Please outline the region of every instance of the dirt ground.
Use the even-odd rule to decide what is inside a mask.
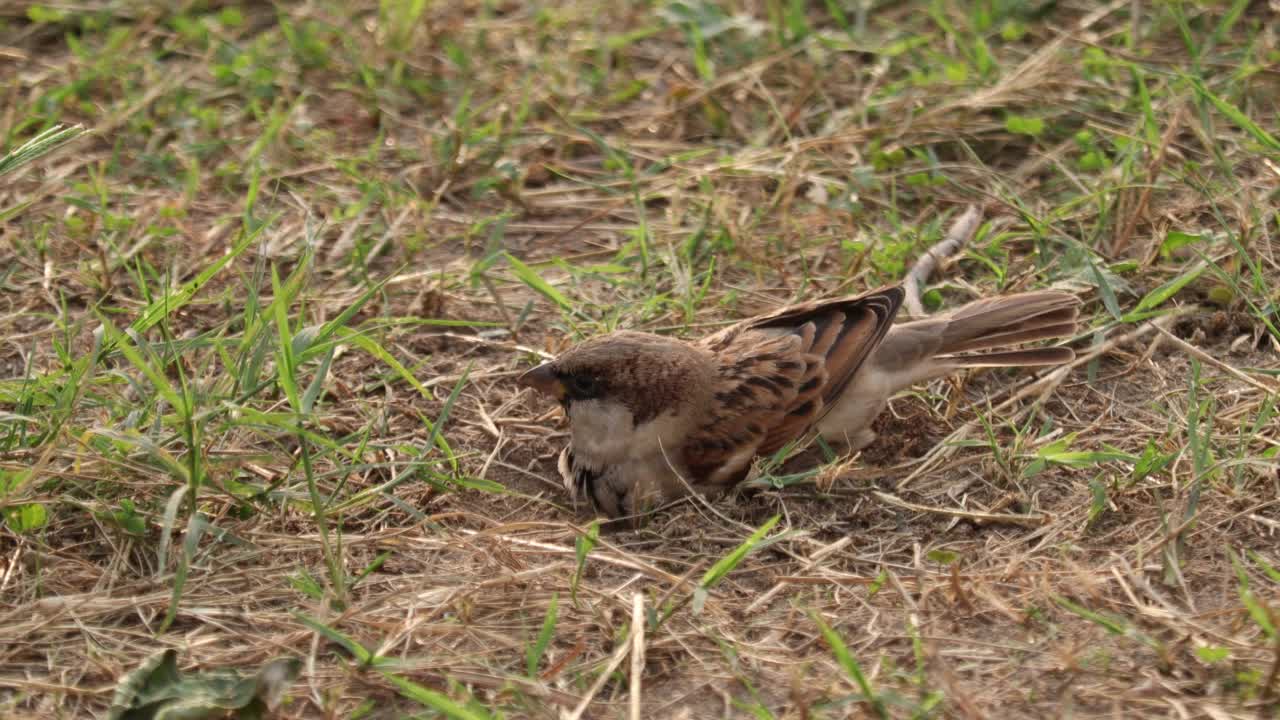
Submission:
[[[47,3],[0,11],[4,152],[58,121],[94,131],[0,179],[0,718],[102,717],[121,678],[159,650],[174,649],[184,675],[252,674],[275,657],[301,660],[272,715],[284,718],[1047,718],[1280,718],[1280,332],[1280,161],[1275,3],[973,3],[556,3],[542,9],[505,2],[395,3]],[[983,212],[979,234],[936,272],[924,301],[931,312],[989,295],[1056,286],[1086,300],[1074,364],[1058,370],[978,370],[903,393],[875,424],[880,440],[855,457],[830,460],[809,447],[720,501],[690,500],[657,513],[642,529],[594,531],[590,509],[572,502],[555,468],[567,431],[560,410],[512,382],[517,374],[582,338],[624,327],[692,338],[780,303],[853,293],[899,279],[969,205]],[[776,515],[777,524],[721,577],[709,573]]]

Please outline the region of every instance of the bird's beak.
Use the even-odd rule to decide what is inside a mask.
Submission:
[[[565,388],[562,382],[558,379],[551,363],[544,363],[522,374],[517,380],[519,384],[533,389],[541,393],[552,396],[558,400],[563,400],[565,393]]]

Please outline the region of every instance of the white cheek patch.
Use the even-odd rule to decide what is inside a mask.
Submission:
[[[632,413],[619,403],[592,399],[573,401],[569,408],[569,413],[574,451],[594,465],[617,462],[627,455],[627,449],[634,441]]]
[[[651,457],[664,451],[679,448],[683,440],[673,415],[665,414],[637,426],[632,413],[619,403],[592,399],[572,402],[569,409],[573,451],[583,462],[595,467],[602,467],[629,459]]]

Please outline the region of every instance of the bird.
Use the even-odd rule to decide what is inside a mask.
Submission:
[[[815,435],[848,453],[860,450],[877,439],[870,425],[895,393],[917,384],[969,368],[1052,366],[1072,361],[1075,352],[1063,345],[1016,347],[1024,343],[1073,336],[1081,302],[1075,294],[1053,290],[1038,290],[975,300],[945,313],[895,324],[906,291],[894,284],[852,296],[796,304],[741,321],[697,340],[623,329],[587,339],[517,377],[518,384],[559,401],[569,422],[569,441],[560,457],[560,470],[572,495],[586,494],[595,510],[614,520],[632,518],[635,525],[655,509],[695,492],[715,498],[742,482],[757,457],[771,455],[788,444]]]

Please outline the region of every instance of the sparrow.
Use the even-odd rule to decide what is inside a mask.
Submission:
[[[815,434],[850,453],[865,447],[877,437],[870,426],[894,394],[910,386],[967,368],[1057,365],[1074,359],[1073,350],[1063,346],[1012,347],[1023,343],[1074,335],[1081,300],[1060,291],[1035,291],[974,301],[945,314],[897,324],[893,321],[905,296],[903,288],[890,285],[861,295],[794,305],[742,321],[695,342],[637,331],[617,331],[583,341],[550,361],[522,373],[517,382],[560,401],[568,420],[570,440],[559,460],[571,493],[587,495],[595,509],[612,518],[638,518],[663,504],[695,492],[715,497],[745,479],[755,457],[771,455],[789,443]]]

